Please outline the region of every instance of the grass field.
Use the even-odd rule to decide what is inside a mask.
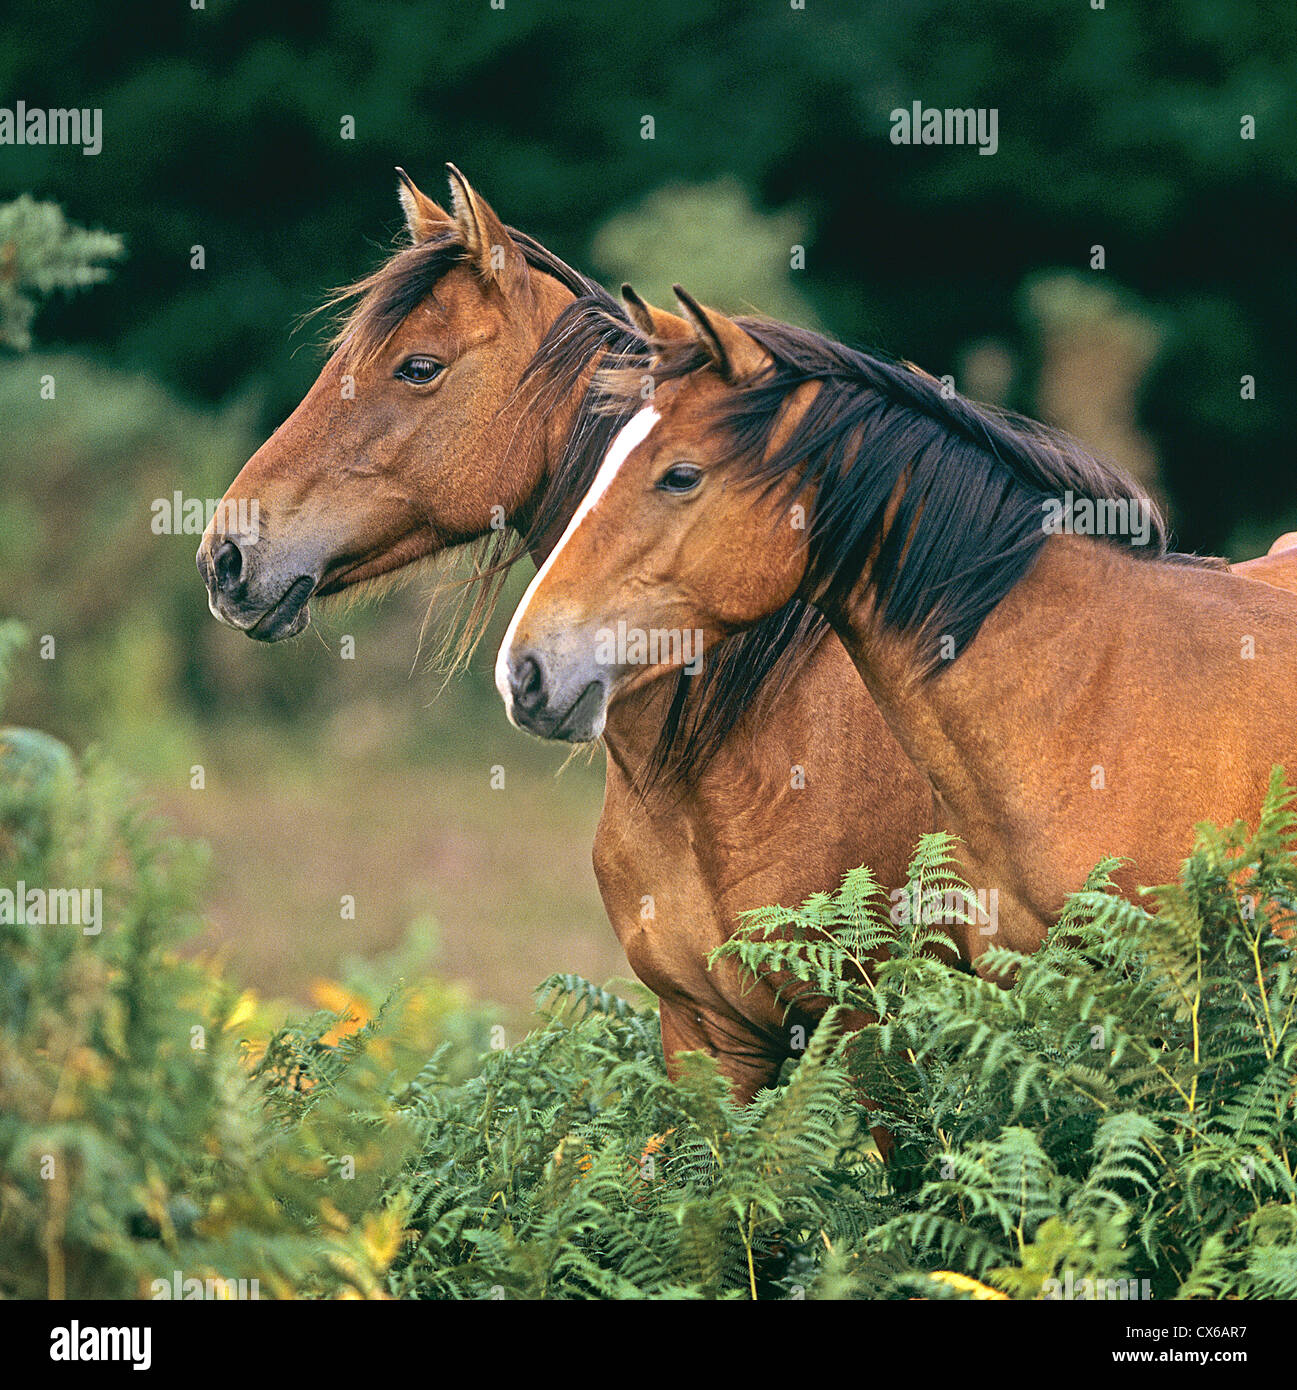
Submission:
[[[346,959],[387,953],[402,943],[413,923],[432,918],[439,949],[425,964],[503,1006],[516,1025],[530,1012],[531,988],[553,970],[575,971],[598,981],[630,972],[601,905],[591,866],[591,847],[602,801],[602,755],[573,757],[514,731],[480,672],[497,641],[493,630],[468,676],[458,677],[438,694],[438,679],[418,672],[404,680],[374,681],[372,670],[358,669],[321,726],[284,732],[264,725],[228,727],[177,747],[171,768],[156,768],[144,780],[149,794],[182,832],[212,846],[210,925],[201,945],[219,947],[236,977],[263,993],[303,999],[313,978],[335,976]],[[422,599],[406,593],[391,597],[382,628],[398,651],[390,661],[409,667]],[[300,663],[307,680],[317,642],[309,638],[273,653],[273,660]],[[321,619],[326,642],[333,647],[343,618],[326,612]],[[204,764],[206,788],[189,787],[189,764]],[[355,897],[355,920],[342,917],[343,895]],[[491,789],[492,768],[503,768],[504,788]],[[221,632],[220,641],[247,642],[237,634]]]

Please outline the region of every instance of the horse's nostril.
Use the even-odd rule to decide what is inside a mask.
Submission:
[[[516,660],[514,664],[512,685],[515,704],[523,713],[532,714],[544,707],[545,701],[545,686],[543,674],[540,664],[533,656],[527,655]]]
[[[239,586],[242,574],[242,555],[237,545],[227,540],[220,545],[214,553],[212,562],[217,586],[220,591],[228,594]]]

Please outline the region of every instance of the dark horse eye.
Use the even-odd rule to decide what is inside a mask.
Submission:
[[[657,486],[660,490],[677,494],[686,493],[697,487],[702,478],[702,470],[695,465],[680,463],[672,466],[658,481]]]
[[[425,384],[435,379],[443,369],[443,365],[430,357],[418,356],[406,360],[397,370],[394,375],[399,379],[415,384]]]

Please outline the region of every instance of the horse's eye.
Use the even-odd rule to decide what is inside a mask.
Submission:
[[[701,468],[691,464],[677,463],[670,468],[657,482],[658,489],[675,494],[687,493],[697,487],[703,477]]]
[[[406,360],[394,373],[397,378],[413,384],[425,384],[435,379],[444,369],[443,365],[430,357],[416,356]]]

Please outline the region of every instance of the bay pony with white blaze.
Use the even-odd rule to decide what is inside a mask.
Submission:
[[[1030,952],[1099,859],[1114,852],[1133,860],[1116,875],[1124,892],[1174,878],[1198,822],[1256,818],[1274,764],[1297,772],[1297,601],[1289,592],[1230,573],[1224,563],[1169,553],[1163,523],[1153,511],[1149,542],[1049,533],[1042,520],[1057,497],[1147,504],[1132,482],[1069,439],[1032,422],[943,394],[937,383],[911,369],[787,325],[725,318],[679,291],[684,318],[651,310],[658,342],[652,415],[641,413],[613,447],[599,497],[566,537],[516,619],[499,662],[507,708],[519,719],[522,674],[531,706],[580,697],[567,719],[593,734],[606,701],[643,672],[598,660],[593,635],[610,625],[701,629],[712,643],[730,638],[795,599],[815,605],[828,619],[895,737],[934,790],[937,827],[958,834],[970,886],[999,894],[999,926],[994,938],[956,926],[962,951],[974,960],[991,944]],[[640,399],[636,373],[610,373],[606,387],[616,401]]]

